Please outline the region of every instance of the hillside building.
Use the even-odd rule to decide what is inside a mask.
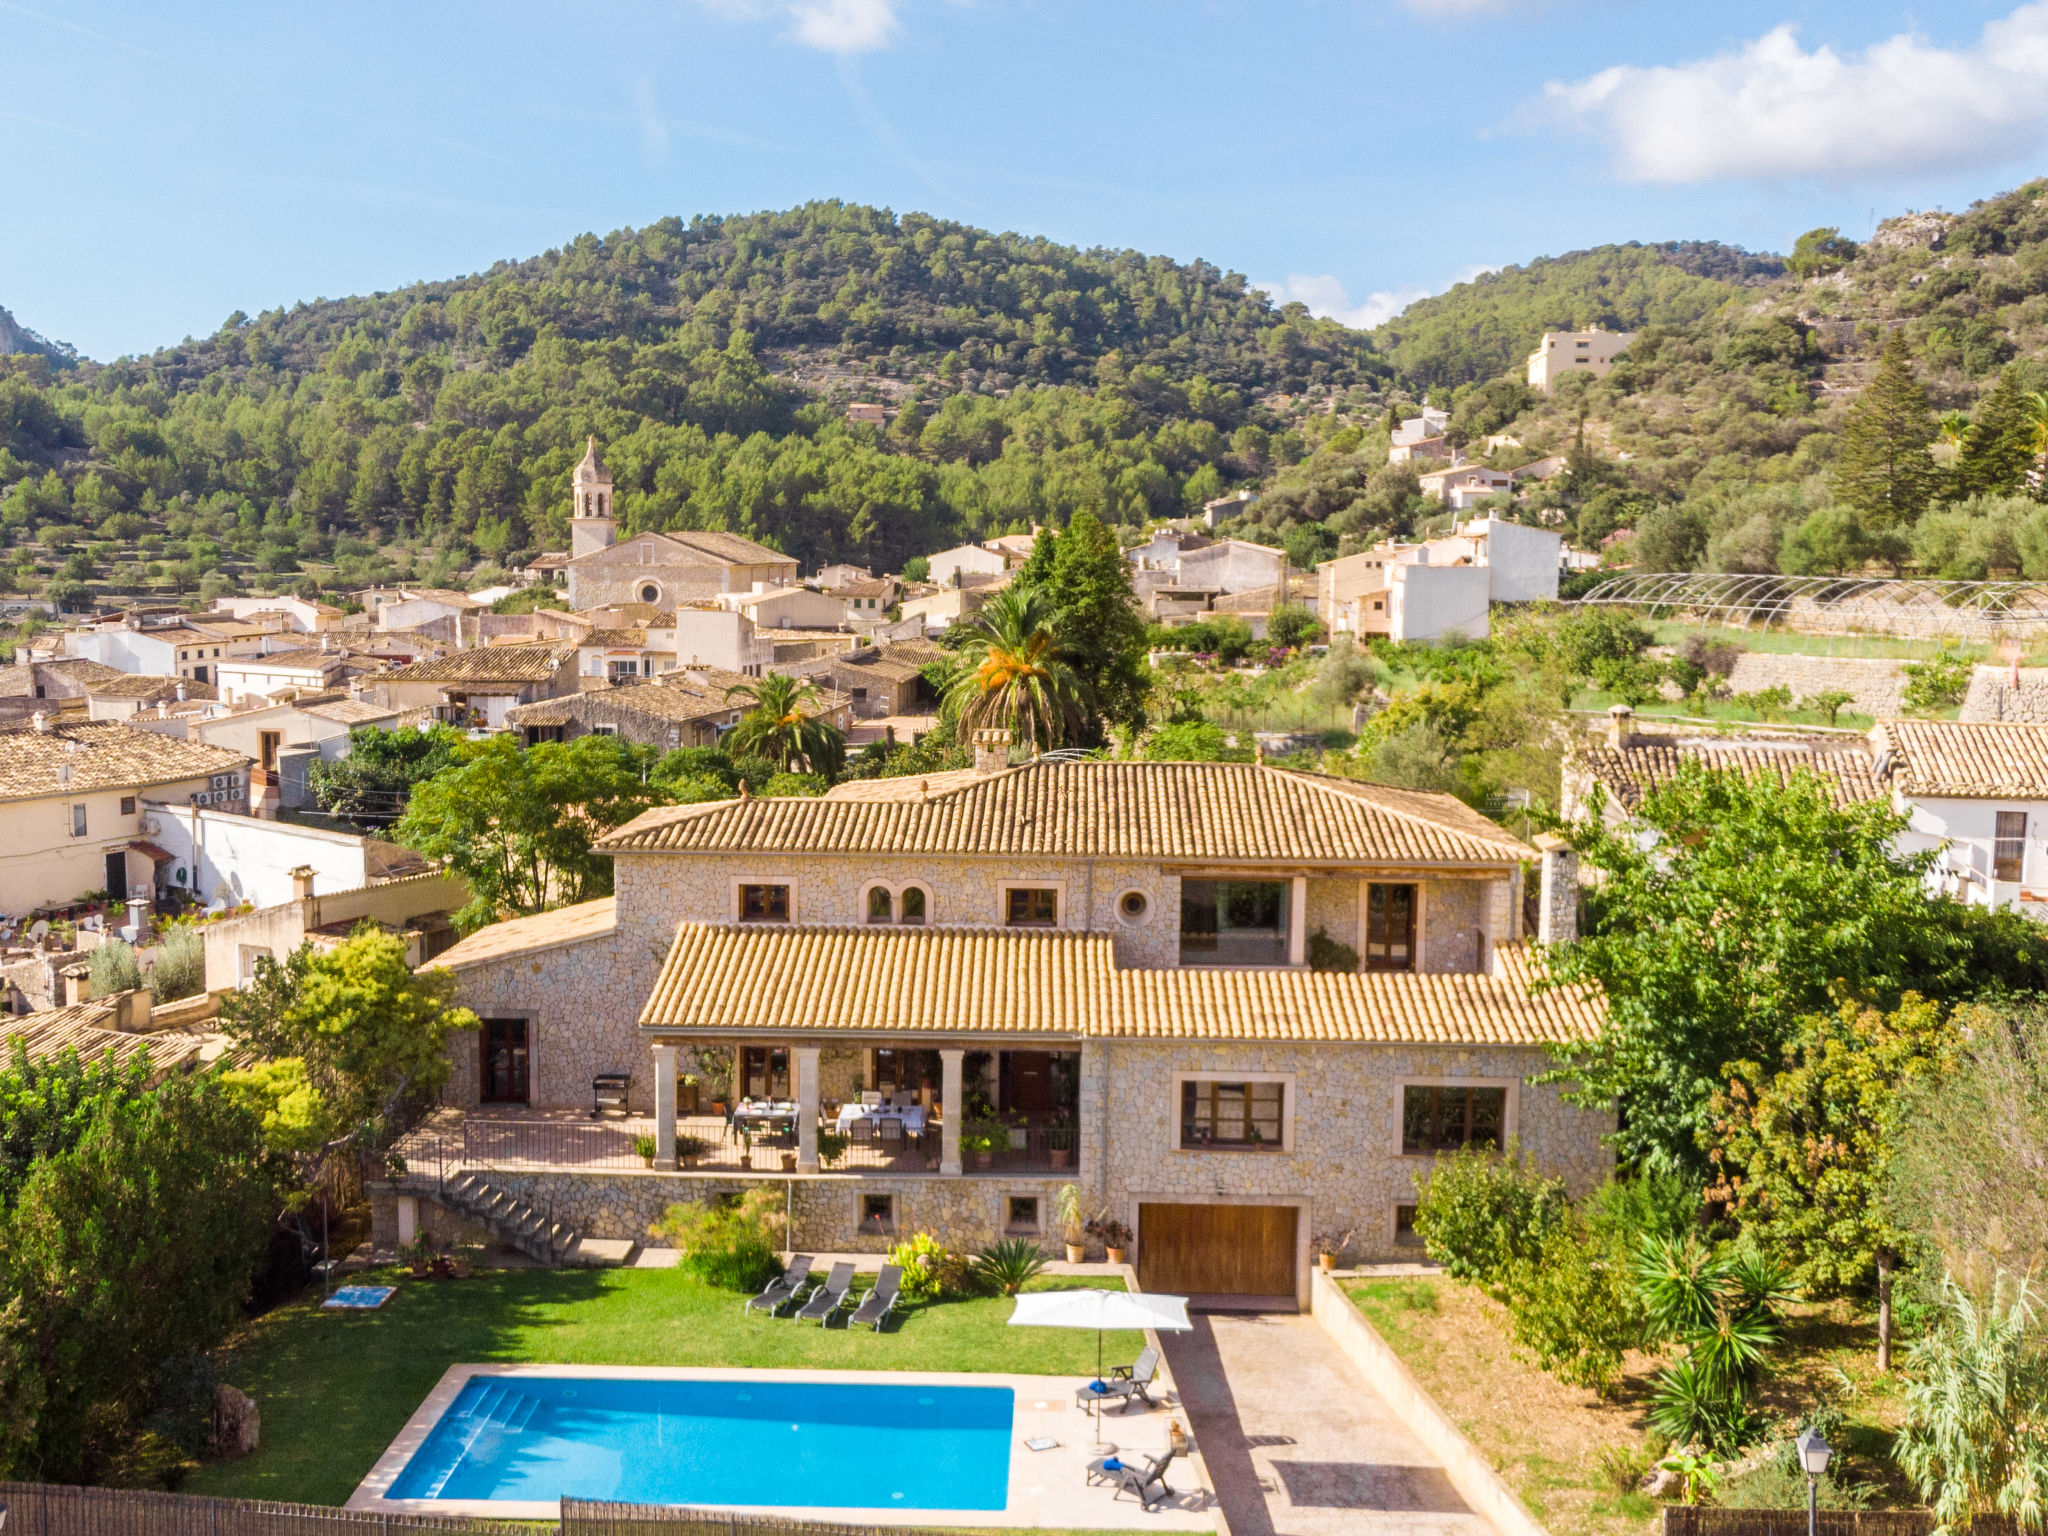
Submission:
[[[1568,374],[1581,373],[1598,378],[1610,371],[1616,359],[1636,338],[1635,333],[1612,332],[1597,328],[1588,331],[1546,332],[1527,360],[1527,380],[1530,387],[1547,394],[1557,381]]]

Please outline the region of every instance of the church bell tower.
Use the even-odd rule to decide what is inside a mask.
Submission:
[[[572,473],[571,557],[578,557],[610,547],[615,542],[616,528],[612,507],[613,479],[598,454],[594,437],[590,436],[585,455]]]

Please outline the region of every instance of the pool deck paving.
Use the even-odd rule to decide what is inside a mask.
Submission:
[[[1163,1348],[1232,1536],[1498,1536],[1493,1525],[1467,1506],[1436,1462],[1311,1317],[1293,1314],[1209,1312],[1192,1315],[1193,1331],[1163,1335]]]
[[[748,1506],[755,1512],[807,1520],[894,1526],[1036,1527],[1099,1530],[1126,1528],[1179,1532],[1211,1532],[1218,1529],[1213,1497],[1205,1486],[1201,1463],[1175,1462],[1166,1479],[1178,1494],[1147,1511],[1106,1484],[1088,1482],[1087,1463],[1096,1456],[1095,1425],[1088,1411],[1075,1405],[1075,1394],[1089,1378],[920,1372],[749,1371],[714,1368],[614,1367],[546,1365],[459,1364],[451,1366],[348,1501],[349,1510],[550,1520],[560,1513],[554,1502],[389,1499],[385,1494],[472,1377],[571,1376],[621,1379],[801,1381],[941,1386],[1007,1386],[1016,1392],[1007,1505],[1002,1511]],[[1159,1455],[1165,1448],[1169,1423],[1183,1414],[1164,1400],[1157,1410],[1105,1415],[1100,1424],[1105,1444],[1125,1457]],[[1052,1450],[1032,1451],[1023,1442],[1043,1436],[1058,1442]]]

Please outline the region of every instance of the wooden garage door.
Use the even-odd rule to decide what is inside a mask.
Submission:
[[[1286,1206],[1145,1204],[1140,1207],[1138,1266],[1140,1283],[1146,1290],[1186,1295],[1296,1296],[1296,1208]]]

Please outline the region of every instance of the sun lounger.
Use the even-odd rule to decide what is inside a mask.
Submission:
[[[1147,1390],[1157,1377],[1159,1362],[1158,1349],[1148,1346],[1131,1366],[1113,1368],[1112,1378],[1097,1385],[1093,1383],[1080,1389],[1076,1395],[1077,1405],[1085,1408],[1092,1405],[1105,1408],[1114,1403],[1119,1412],[1127,1411],[1132,1399],[1141,1400],[1148,1409],[1158,1406]]]
[[[790,1265],[782,1275],[768,1285],[763,1291],[746,1302],[742,1312],[749,1313],[759,1307],[772,1315],[784,1304],[794,1299],[808,1280],[813,1260],[810,1255],[799,1254],[794,1256]]]
[[[816,1320],[823,1326],[828,1323],[830,1318],[844,1303],[852,1282],[855,1267],[849,1262],[837,1262],[833,1266],[826,1280],[812,1294],[802,1307],[793,1314],[797,1320]]]
[[[1165,1472],[1175,1458],[1175,1451],[1170,1446],[1163,1456],[1148,1459],[1143,1468],[1124,1463],[1116,1455],[1099,1458],[1087,1463],[1088,1482],[1113,1481],[1116,1486],[1115,1498],[1130,1492],[1148,1513],[1157,1503],[1177,1495],[1164,1481]]]
[[[897,1301],[901,1278],[901,1266],[886,1265],[881,1271],[875,1284],[848,1320],[848,1328],[866,1323],[878,1333]]]

